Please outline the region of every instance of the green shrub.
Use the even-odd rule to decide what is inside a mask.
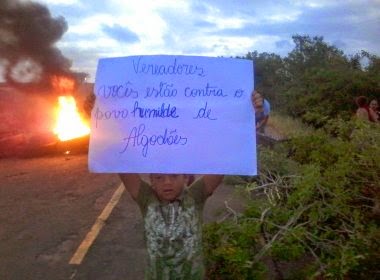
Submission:
[[[307,278],[322,277],[328,279],[341,279],[353,277],[352,279],[373,279],[377,272],[376,264],[380,263],[378,212],[380,172],[380,165],[377,161],[380,157],[380,127],[368,123],[337,120],[328,120],[323,128],[314,133],[295,138],[272,151],[261,147],[259,153],[260,165],[260,176],[243,186],[251,198],[247,204],[244,212],[237,215],[231,211],[231,219],[218,224],[207,225],[205,231],[205,247],[210,273],[210,279],[259,279],[265,276],[262,268],[265,264],[265,258],[271,258],[273,262],[287,263],[290,271],[284,270],[282,277],[286,278],[296,274],[290,269],[294,263],[304,259],[304,265],[298,268],[299,275],[303,275]]]

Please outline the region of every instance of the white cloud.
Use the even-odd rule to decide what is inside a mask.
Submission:
[[[190,13],[186,14],[186,18],[192,19],[197,18],[213,24],[219,29],[223,29],[227,28],[236,29],[242,28],[246,23],[252,20],[252,17],[249,21],[243,16],[229,16],[223,15],[222,11],[217,7],[206,4],[204,4],[205,11],[206,15],[202,15],[200,16],[195,14],[195,15]]]
[[[47,4],[55,14],[63,15],[68,22],[69,30],[59,42],[58,46],[68,58],[73,59],[74,69],[93,69],[98,57],[106,57],[142,54],[173,54],[221,56],[245,55],[248,51],[271,52],[286,51],[278,47],[278,42],[290,39],[293,32],[322,36],[333,42],[339,40],[343,41],[344,51],[367,49],[372,52],[379,49],[375,26],[380,17],[379,0],[366,0],[364,6],[362,0],[298,0],[261,2],[255,1],[242,1],[240,6],[229,1],[199,0],[135,0],[94,0],[90,1],[68,0],[34,0]],[[111,38],[104,30],[104,26],[125,28],[139,38],[131,43]],[[366,32],[354,31],[365,25]]]
[[[170,45],[167,48],[170,54],[196,55],[209,56],[227,56],[245,55],[248,51],[257,50],[265,51],[266,50],[275,48],[275,43],[281,38],[277,36],[228,36],[206,35],[200,34],[197,36],[193,37],[191,41],[185,41],[178,39],[176,42],[176,46],[170,50]]]
[[[85,51],[89,51],[97,49],[98,50],[106,50],[115,49],[119,47],[119,43],[113,39],[105,37],[95,37],[91,40],[80,40],[80,39],[73,42],[60,42],[57,46],[64,48],[69,48],[73,47],[81,49]]]
[[[380,0],[365,0],[367,1],[359,0],[291,0],[291,3],[297,6],[300,6],[312,8],[336,7],[340,7],[354,5],[370,5],[373,3],[380,3]]]
[[[147,45],[153,45],[163,44],[163,36],[168,30],[167,24],[160,14],[161,11],[170,10],[175,10],[179,13],[185,13],[189,9],[188,2],[179,0],[175,1],[166,0],[150,1],[151,0],[129,1],[127,5],[124,0],[110,0],[111,4],[115,8],[114,12],[119,24],[123,26],[128,26],[129,30],[137,34],[142,42]]]
[[[87,35],[85,36],[92,34],[97,36],[101,35],[100,33],[102,24],[111,23],[111,24],[116,23],[117,23],[117,18],[109,14],[95,14],[95,15],[87,17],[80,19],[77,23],[69,25],[69,31],[71,34],[82,35]]]
[[[164,40],[165,33],[170,32],[166,22],[159,13],[169,9],[179,10],[178,12],[186,13],[190,10],[186,1],[134,1],[127,4],[121,0],[111,0],[110,5],[115,8],[111,11],[105,11],[105,13],[100,13],[81,19],[74,24],[69,25],[69,29],[70,37],[78,37],[75,41],[60,43],[61,47],[66,48],[73,46],[84,49],[94,49],[107,50],[110,56],[116,56],[134,54],[165,52],[167,46]],[[108,37],[102,30],[103,25],[111,26],[116,25],[124,27],[133,32],[139,37],[139,42],[133,44],[120,42]]]
[[[249,21],[243,18],[237,17],[220,17],[212,15],[210,15],[204,18],[211,23],[213,23],[215,24],[217,28],[222,29],[229,28],[234,29],[238,29],[244,27],[245,24],[249,22]]]
[[[295,11],[288,11],[287,13],[281,12],[270,15],[265,19],[269,21],[270,22],[277,23],[288,22],[292,22],[297,20],[302,13],[302,12],[297,10]]]
[[[68,6],[75,5],[80,6],[82,5],[80,0],[40,0],[37,2],[40,2],[47,5],[55,5]]]
[[[316,1],[310,1],[298,0],[294,0],[296,1],[291,1],[297,6],[302,6],[312,8],[321,8],[329,5],[333,5],[332,1],[322,1],[324,0]]]

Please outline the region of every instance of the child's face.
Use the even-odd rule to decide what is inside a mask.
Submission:
[[[369,105],[370,108],[374,110],[376,110],[378,107],[378,102],[376,100],[372,100]]]
[[[186,184],[188,179],[188,175],[178,174],[151,174],[150,176],[151,184],[159,199],[163,201],[172,201],[179,197],[183,190]]]

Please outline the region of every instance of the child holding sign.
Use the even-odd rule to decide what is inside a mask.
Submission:
[[[150,174],[150,184],[142,180],[138,174],[126,174],[120,174],[121,179],[131,196],[138,203],[144,220],[145,234],[149,258],[146,279],[204,279],[205,272],[202,253],[202,212],[205,201],[219,185],[223,179],[223,175],[205,175],[187,187],[188,175],[180,174]]]
[[[92,125],[89,155],[89,169],[93,172],[166,172],[228,174],[253,175],[257,173],[255,138],[252,134],[252,123],[254,116],[250,110],[249,93],[253,87],[253,60],[191,56],[151,55],[99,59],[94,91],[97,98],[92,117]],[[205,274],[202,259],[201,223],[204,203],[222,181],[223,175],[205,175],[187,188],[186,184],[191,181],[186,174],[150,174],[150,184],[143,181],[138,174],[124,173],[120,177],[133,199],[138,203],[144,220],[145,234],[149,256],[148,279],[203,279]],[[185,160],[195,155],[194,164]]]
[[[204,279],[205,275],[202,250],[202,212],[206,200],[222,182],[224,175],[206,175],[195,181],[189,187],[185,186],[192,181],[191,175],[179,174],[150,174],[150,185],[141,179],[140,175],[136,174],[124,173],[119,176],[131,196],[139,205],[144,220],[145,234],[149,258],[146,279],[187,279],[191,280]],[[251,102],[257,112],[261,104]],[[254,96],[252,91],[252,101]]]

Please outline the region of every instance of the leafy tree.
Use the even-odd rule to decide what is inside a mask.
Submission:
[[[303,77],[308,71],[311,71],[316,68],[338,68],[347,67],[349,63],[342,51],[333,46],[329,45],[323,41],[323,37],[318,37],[318,36],[311,38],[307,36],[296,35],[292,37],[295,44],[295,47],[284,60],[287,77],[291,81],[296,81]]]
[[[379,57],[375,55],[367,53],[369,52],[362,51],[361,55],[363,56],[361,57],[366,57],[369,61],[368,60],[368,65],[366,68],[366,69],[370,75],[373,75],[379,77],[380,75],[380,57]]]
[[[342,117],[347,120],[354,114],[356,107],[354,101],[357,96],[362,95],[372,98],[380,97],[380,58],[367,52],[363,51],[352,56],[348,57],[340,49],[325,42],[321,36],[312,37],[305,35],[293,35],[293,39],[295,46],[288,56],[282,59],[279,55],[272,53],[258,53],[257,51],[249,52],[243,57],[237,57],[254,60],[255,64],[255,88],[263,93],[265,97],[269,99],[273,108],[294,117],[300,118],[305,122],[316,127],[323,127],[330,118]],[[364,68],[363,63],[368,62]]]
[[[359,66],[361,59],[365,54],[355,56],[350,59],[345,56],[342,51],[324,42],[322,37],[313,37],[295,35],[293,39],[296,45],[293,51],[284,60],[285,75],[286,79],[281,92],[277,99],[280,100],[281,109],[294,117],[301,117],[304,121],[317,127],[322,127],[329,119],[340,116],[346,119],[350,118],[355,110],[354,98],[360,95],[365,95],[369,97],[379,96],[380,93],[378,69],[379,61],[375,56],[366,55],[370,61],[369,66],[364,70]]]
[[[279,91],[283,85],[284,75],[284,67],[282,58],[278,55],[273,53],[259,53],[256,51],[252,52],[248,52],[245,57],[238,57],[241,58],[249,59],[254,61],[255,69],[254,76],[255,85],[255,89],[259,91],[267,98],[271,101],[272,106],[276,107],[277,103],[277,97]]]

